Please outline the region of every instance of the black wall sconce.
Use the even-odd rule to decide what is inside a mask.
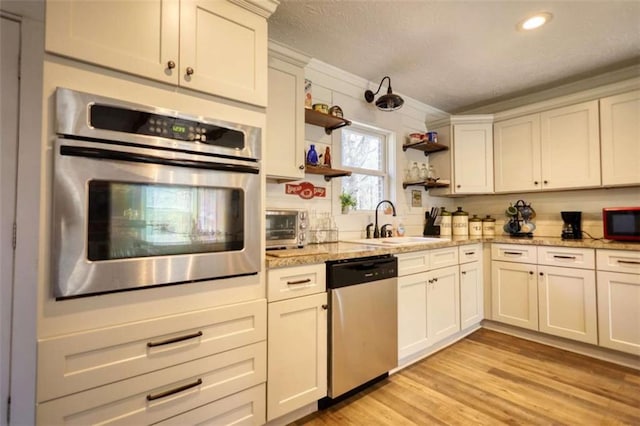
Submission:
[[[388,88],[387,93],[381,96],[377,99],[375,103],[378,109],[385,111],[393,111],[401,108],[405,101],[398,95],[392,93],[391,82],[389,76],[385,76],[382,80],[376,92],[374,93],[370,90],[366,90],[364,96],[366,101],[369,103],[373,102],[375,96],[380,90],[385,79],[389,80],[388,81]]]

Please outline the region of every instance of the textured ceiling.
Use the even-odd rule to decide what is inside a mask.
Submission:
[[[465,1],[387,0],[383,1],[307,0],[280,0],[280,4],[269,20],[269,38],[312,57],[374,82],[379,82],[385,74],[391,77],[393,90],[445,111],[456,112],[507,99],[575,80],[640,63],[640,1]],[[528,15],[541,11],[551,12],[554,16],[550,23],[540,29],[525,33],[516,30],[516,24]]]

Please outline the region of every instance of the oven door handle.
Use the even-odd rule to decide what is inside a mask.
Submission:
[[[259,168],[255,167],[235,164],[231,164],[184,159],[174,159],[158,157],[146,154],[141,154],[89,147],[81,147],[62,145],[60,148],[60,154],[63,155],[102,159],[154,164],[220,171],[259,174]]]

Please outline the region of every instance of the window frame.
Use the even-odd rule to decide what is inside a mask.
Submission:
[[[383,194],[381,200],[385,199],[394,200],[396,191],[394,189],[396,165],[396,134],[392,131],[352,120],[352,124],[347,128],[340,129],[339,133],[333,145],[337,147],[334,158],[338,160],[340,164],[339,168],[357,174],[381,177],[383,178]],[[342,150],[343,130],[359,132],[365,134],[381,137],[383,141],[382,153],[383,157],[382,162],[382,170],[365,169],[347,166],[342,163]],[[340,211],[340,205],[339,196],[342,192],[343,188],[343,177],[334,182],[333,190],[334,196],[332,197],[337,207],[337,211]],[[375,207],[371,209],[362,209],[357,207],[354,213],[366,214],[370,214],[374,211]]]

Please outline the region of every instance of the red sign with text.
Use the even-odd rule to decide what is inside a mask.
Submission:
[[[301,198],[306,199],[311,199],[315,197],[319,197],[322,198],[326,197],[326,188],[322,187],[315,187],[312,183],[308,182],[302,182],[297,184],[286,184],[285,193],[291,195],[297,195]]]

